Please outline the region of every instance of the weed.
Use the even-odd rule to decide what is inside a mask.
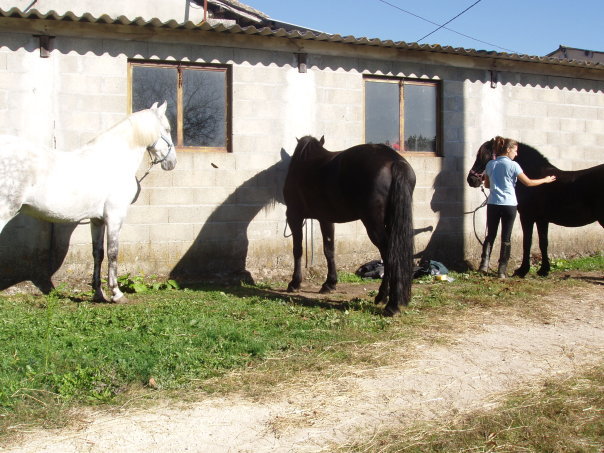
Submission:
[[[118,277],[118,284],[121,290],[127,293],[143,293],[152,290],[157,291],[161,290],[180,289],[179,285],[176,281],[171,279],[164,282],[157,281],[157,277],[153,275],[146,278],[143,274],[141,274],[134,276],[129,273]]]

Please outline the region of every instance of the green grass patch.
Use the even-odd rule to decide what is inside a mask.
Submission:
[[[92,303],[63,290],[44,297],[27,295],[0,297],[0,403],[0,434],[15,423],[56,424],[64,420],[65,410],[78,405],[116,405],[145,388],[150,392],[197,390],[226,392],[251,386],[268,387],[310,371],[323,372],[335,363],[362,364],[376,359],[368,346],[379,341],[405,340],[424,333],[427,328],[446,328],[446,323],[474,309],[518,309],[536,317],[539,295],[575,285],[588,284],[573,279],[537,278],[499,280],[475,273],[461,274],[452,273],[453,282],[437,282],[428,278],[415,281],[411,305],[397,318],[384,318],[373,303],[374,291],[358,291],[359,296],[336,295],[327,299],[285,294],[272,288],[285,289],[286,283],[161,290],[141,279],[129,277],[127,282],[135,292],[128,296],[132,303],[121,305]],[[350,274],[340,274],[341,280],[364,287],[369,282]],[[136,293],[135,284],[146,287]],[[379,354],[381,360],[387,360],[387,354]],[[245,374],[255,374],[245,382]],[[267,375],[258,380],[259,373]]]
[[[55,293],[46,297],[18,297],[0,298],[0,309],[3,314],[0,324],[0,415],[6,417],[21,404],[48,406],[52,402],[109,403],[130,387],[146,385],[152,377],[158,387],[164,389],[184,388],[238,368],[244,368],[255,362],[290,351],[302,350],[311,351],[339,341],[363,341],[363,336],[369,341],[387,328],[391,321],[375,315],[373,306],[362,300],[353,301],[348,310],[306,306],[294,303],[286,297],[273,297],[233,295],[222,291],[154,291],[149,289],[145,294],[130,296],[135,303],[124,305],[76,303]]]
[[[600,252],[593,255],[574,259],[554,259],[550,260],[551,269],[561,271],[596,271],[604,268],[604,254]]]

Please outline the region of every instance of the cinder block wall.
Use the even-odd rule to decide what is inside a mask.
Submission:
[[[179,152],[177,169],[169,173],[155,167],[143,183],[141,194],[130,210],[121,233],[120,274],[128,272],[201,278],[210,274],[236,274],[259,279],[286,276],[292,271],[291,239],[284,237],[285,215],[281,191],[289,158],[300,135],[325,135],[327,149],[340,150],[363,142],[364,73],[442,80],[444,157],[407,155],[417,175],[414,209],[416,253],[455,266],[467,259],[476,260],[479,252],[471,217],[465,214],[483,201],[479,190],[469,188],[464,180],[480,144],[495,135],[510,136],[539,148],[554,164],[564,169],[584,168],[602,162],[604,106],[602,82],[500,72],[498,85],[491,89],[488,71],[393,55],[386,50],[359,51],[359,55],[334,56],[337,45],[324,54],[309,52],[308,73],[298,73],[294,52],[269,48],[269,41],[255,48],[239,48],[228,44],[228,36],[215,36],[220,45],[165,43],[57,37],[51,58],[40,59],[36,40],[28,34],[0,34],[0,119],[7,133],[25,136],[45,146],[73,150],[124,117],[128,108],[127,62],[129,58],[174,60],[228,64],[232,66],[233,153]],[[53,251],[47,262],[14,279],[35,277],[47,265],[56,282],[71,276],[89,278],[92,266],[89,226],[62,226],[49,231],[49,225],[18,218],[0,237],[0,260],[22,266],[28,237],[42,238],[39,249],[52,244]],[[378,255],[359,222],[336,226],[336,258],[341,268],[352,270]],[[552,255],[602,250],[602,231],[598,225],[575,229],[552,228],[551,243]],[[307,226],[308,244],[312,244],[309,265],[323,267],[320,229],[316,222]],[[478,233],[484,235],[484,209],[476,217]],[[515,254],[520,252],[520,225],[515,226]],[[149,163],[142,162],[139,175],[145,171]]]

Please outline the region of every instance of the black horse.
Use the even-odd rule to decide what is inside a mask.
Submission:
[[[322,294],[336,289],[337,277],[334,255],[334,223],[342,223],[361,219],[372,242],[379,249],[384,265],[384,276],[375,303],[386,302],[385,315],[393,315],[399,312],[399,305],[407,305],[410,299],[413,268],[413,245],[412,198],[416,180],[414,171],[404,158],[388,146],[373,144],[359,145],[341,152],[329,152],[323,146],[324,140],[307,136],[300,139],[292,157],[284,187],[287,221],[292,232],[293,242],[294,270],[292,279],[288,286],[290,292],[299,290],[301,282],[302,230],[304,219],[311,218],[319,221],[323,238],[323,246],[328,268],[327,278],[321,289]]]
[[[578,171],[563,171],[552,165],[547,158],[535,149],[519,142],[516,160],[529,178],[538,179],[550,175],[556,176],[556,182],[528,188],[519,182],[516,186],[518,209],[523,232],[523,257],[521,265],[513,274],[524,278],[530,267],[530,252],[532,241],[533,225],[537,225],[542,261],[538,275],[547,276],[550,270],[550,263],[548,255],[548,228],[549,222],[566,227],[580,227],[597,221],[604,227],[604,164]],[[472,187],[479,187],[483,180],[484,171],[487,163],[494,158],[493,147],[494,140],[490,140],[484,143],[478,150],[476,159],[467,177],[468,184]]]

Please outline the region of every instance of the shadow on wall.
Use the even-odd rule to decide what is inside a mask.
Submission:
[[[270,167],[260,172],[240,185],[220,206],[216,208],[204,223],[202,228],[192,245],[170,273],[170,277],[182,283],[192,283],[209,276],[219,276],[231,279],[237,279],[253,283],[253,279],[246,267],[249,246],[248,227],[261,210],[276,203],[284,203],[282,190],[291,157],[281,148],[281,159]]]
[[[460,270],[466,270],[467,267],[464,260],[464,251],[463,234],[464,218],[459,214],[463,212],[463,187],[453,178],[447,178],[443,171],[437,175],[433,186],[434,192],[430,205],[432,211],[439,214],[439,220],[424,250],[416,254],[416,258],[440,261],[450,269]]]
[[[53,289],[52,276],[62,265],[68,252],[70,237],[77,224],[54,224],[36,219],[25,215],[18,215],[7,224],[0,235],[0,291],[22,282],[30,281],[42,292],[46,294]]]

